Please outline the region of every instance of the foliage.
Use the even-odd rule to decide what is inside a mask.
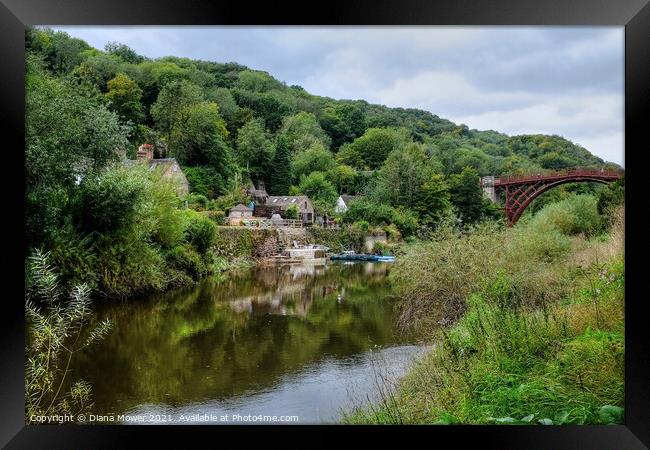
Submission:
[[[273,159],[271,165],[270,184],[270,188],[269,192],[273,195],[287,195],[288,193],[291,182],[290,171],[290,151],[285,138],[279,135],[276,145],[276,151]]]
[[[321,244],[329,247],[331,251],[336,252],[352,250],[358,252],[363,251],[364,245],[364,240],[365,232],[357,227],[351,226],[347,226],[340,229],[333,229],[317,227],[309,227],[307,230],[310,242]]]
[[[157,126],[165,135],[170,142],[172,131],[179,121],[182,112],[185,108],[203,101],[203,96],[200,88],[192,83],[183,80],[170,82],[164,86],[158,95],[156,101],[151,107],[151,115]]]
[[[295,220],[299,219],[300,215],[300,212],[298,206],[294,204],[290,204],[285,211],[285,218],[287,219],[291,219]]]
[[[25,415],[27,423],[34,423],[34,416],[72,414],[86,413],[92,410],[92,386],[83,380],[69,381],[69,369],[71,361],[75,355],[103,338],[111,329],[112,323],[107,319],[97,324],[89,325],[92,312],[90,297],[90,288],[84,284],[75,285],[67,295],[62,291],[57,273],[51,265],[49,253],[36,250],[29,258],[28,284],[26,294],[27,349],[25,369]]]
[[[211,166],[227,177],[229,175],[231,160],[231,150],[226,141],[227,133],[224,122],[219,115],[217,105],[209,102],[202,102],[186,107],[180,111],[173,126],[169,140],[170,152],[178,159],[181,164],[192,166]]]
[[[35,57],[29,57],[27,62],[26,133],[25,167],[26,223],[27,240],[34,245],[47,241],[53,231],[61,225],[61,218],[69,208],[69,199],[76,189],[78,179],[90,172],[99,170],[118,158],[117,149],[126,149],[128,128],[120,124],[117,115],[107,109],[95,92],[77,87],[71,82],[53,78],[43,71]]]
[[[186,240],[194,246],[199,253],[206,253],[213,243],[215,238],[216,227],[213,221],[206,217],[192,210],[188,209],[185,212],[189,220],[185,230],[186,236]]]
[[[286,138],[287,142],[292,154],[294,155],[301,151],[320,145],[328,150],[332,142],[330,138],[321,127],[313,113],[302,111],[294,115],[286,117],[283,121],[279,133]]]
[[[308,176],[313,172],[327,172],[336,169],[337,165],[334,159],[333,154],[319,143],[299,152],[293,157],[291,169],[294,179],[299,182],[303,176]]]
[[[117,231],[126,224],[133,222],[139,206],[143,201],[146,194],[146,178],[142,176],[133,176],[134,171],[118,166],[102,175],[86,179],[81,188],[80,203],[80,209],[81,216],[79,220],[83,228],[87,231],[95,231],[102,233]]]
[[[262,120],[255,119],[250,121],[239,129],[237,137],[237,145],[235,155],[237,161],[240,166],[246,169],[246,172],[252,180],[258,181],[264,178],[268,172],[273,157],[274,151],[273,143],[268,137],[264,129]]]
[[[604,216],[608,225],[611,225],[611,221],[607,220],[607,218],[612,216],[613,210],[623,204],[625,199],[625,181],[623,176],[621,178],[607,187],[607,188],[600,192],[597,205],[598,213]]]
[[[113,109],[125,120],[129,120],[134,123],[141,123],[144,117],[141,101],[142,95],[142,91],[137,84],[125,74],[120,73],[107,82],[108,91],[105,95],[110,102]]]
[[[423,184],[433,176],[433,170],[422,146],[415,144],[409,144],[405,148],[396,150],[390,153],[384,164],[378,173],[377,181],[374,189],[370,195],[379,203],[385,203],[395,207],[414,207],[421,194],[421,189]]]
[[[402,235],[407,236],[414,235],[418,228],[418,220],[416,214],[409,210],[404,208],[395,208],[384,204],[376,203],[366,198],[362,198],[351,203],[343,216],[344,223],[352,223],[360,221],[367,221],[370,225],[378,226],[394,224]]]
[[[337,160],[341,163],[346,164],[359,169],[377,169],[381,167],[383,163],[391,152],[402,147],[410,141],[410,137],[408,131],[404,129],[378,128],[370,128],[361,136],[356,139],[351,143],[344,146],[338,151]]]
[[[444,178],[441,174],[434,174],[422,184],[414,205],[414,210],[417,211],[424,224],[434,224],[439,222],[448,215],[452,208],[451,199],[448,186]]]
[[[588,236],[593,236],[599,233],[602,228],[602,220],[597,208],[597,199],[589,195],[572,195],[559,202],[549,205],[533,217],[531,225],[536,225],[540,226],[543,224],[555,226],[565,235],[573,235],[582,233]]]
[[[184,166],[183,170],[188,181],[191,192],[209,198],[213,198],[225,194],[228,186],[227,180],[219,170],[213,167],[207,166],[196,166],[194,167]]]
[[[436,239],[426,246],[413,246],[401,255],[390,275],[397,284],[403,323],[416,326],[438,343],[425,357],[414,365],[393,395],[381,398],[379,404],[359,407],[347,414],[345,420],[350,423],[453,423],[478,424],[605,424],[622,422],[624,394],[624,274],[621,234],[615,234],[606,242],[583,242],[572,246],[573,255],[558,254],[549,259],[521,248],[523,232],[544,235],[548,230],[537,229],[533,224],[518,224],[515,228],[497,232],[482,225],[466,235],[451,228],[440,228]],[[599,258],[601,254],[609,254],[607,261]],[[583,267],[576,270],[578,259]]]
[[[337,193],[333,185],[325,178],[325,174],[321,172],[312,172],[308,175],[303,177],[298,187],[299,192],[309,197],[312,201],[328,207],[333,207],[338,197]]]
[[[454,174],[449,179],[449,189],[451,202],[456,209],[461,220],[466,223],[473,223],[478,221],[485,217],[490,210],[489,200],[484,198],[480,185],[480,178],[478,172],[474,169],[470,167],[465,167],[460,174]]]

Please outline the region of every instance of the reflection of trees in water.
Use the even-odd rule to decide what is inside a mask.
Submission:
[[[88,355],[74,369],[93,384],[98,412],[118,412],[143,403],[178,404],[239,394],[247,390],[272,386],[281,375],[298,371],[305,364],[327,356],[339,357],[362,352],[374,346],[394,342],[392,304],[384,300],[388,293],[386,269],[381,267],[331,265],[315,269],[312,275],[284,266],[253,270],[220,283],[205,283],[193,289],[185,289],[140,302],[108,305],[99,317],[109,316],[117,324],[98,352]],[[341,292],[345,298],[341,303],[336,299]]]

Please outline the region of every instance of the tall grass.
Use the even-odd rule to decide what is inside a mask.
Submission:
[[[561,205],[551,205],[529,220],[510,230],[487,224],[462,232],[446,226],[430,241],[409,247],[390,274],[400,297],[400,326],[415,327],[425,339],[436,343],[428,355],[413,366],[390,401],[373,406],[361,405],[343,418],[347,423],[397,423],[390,418],[399,417],[399,423],[523,423],[560,424],[604,423],[621,422],[624,390],[624,310],[623,209],[616,210],[614,224],[606,237],[586,239],[597,234],[600,221],[577,219],[565,220],[565,211],[583,210],[580,217],[591,217],[596,202],[579,197]],[[565,226],[578,221],[583,226]]]

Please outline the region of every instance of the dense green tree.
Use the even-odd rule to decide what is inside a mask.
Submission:
[[[276,151],[271,165],[270,182],[270,191],[271,195],[288,195],[291,182],[290,151],[286,139],[282,136],[278,136],[276,143]]]
[[[203,99],[203,95],[199,87],[186,81],[170,82],[160,92],[156,101],[151,108],[151,114],[159,130],[161,130],[170,144],[172,131],[177,125],[184,109],[192,105],[199,104]]]
[[[220,113],[229,126],[231,125],[238,109],[236,102],[230,91],[225,88],[219,87],[208,91],[206,96],[208,100],[217,103],[219,106]]]
[[[298,188],[301,193],[308,196],[312,201],[326,207],[333,207],[336,202],[338,195],[334,187],[326,178],[324,173],[320,172],[311,172],[310,174],[302,178]]]
[[[336,162],[332,153],[324,147],[318,141],[312,146],[296,154],[292,162],[292,173],[295,181],[299,181],[303,177],[315,171],[326,172],[336,167]]]
[[[450,198],[453,205],[456,209],[461,220],[465,223],[471,223],[481,220],[485,215],[489,200],[485,199],[480,186],[480,177],[478,173],[474,168],[465,167],[460,174],[454,174],[449,177],[449,182]]]
[[[418,214],[423,224],[433,225],[448,214],[452,206],[450,198],[450,194],[448,184],[442,174],[433,174],[428,180],[423,183],[420,190],[415,203],[414,209]]]
[[[286,138],[292,152],[294,154],[311,147],[318,142],[328,150],[332,141],[321,127],[316,118],[312,113],[302,111],[292,116],[289,116],[284,118],[280,132]]]
[[[268,137],[264,129],[263,121],[259,119],[254,119],[245,124],[238,132],[235,156],[240,167],[245,168],[246,172],[254,182],[261,180],[268,172],[273,156],[274,150],[272,141]]]
[[[275,133],[281,125],[284,117],[293,113],[294,111],[290,105],[267,93],[261,93],[253,92],[241,89],[232,89],[231,91],[238,105],[243,108],[247,108],[253,111],[255,117],[262,118],[265,122],[266,128]]]
[[[105,45],[104,50],[110,55],[114,55],[118,57],[122,60],[127,63],[136,64],[144,62],[145,58],[143,56],[139,55],[132,49],[125,44],[121,44],[117,42],[110,42]]]
[[[536,161],[542,167],[546,169],[552,169],[556,170],[564,168],[573,166],[577,162],[567,156],[562,155],[556,151],[550,151],[537,158]]]
[[[28,243],[36,245],[49,237],[53,231],[61,225],[62,216],[68,207],[70,197],[74,194],[78,181],[88,173],[100,170],[120,157],[120,151],[126,151],[129,128],[121,124],[117,115],[106,108],[98,92],[82,88],[72,82],[53,78],[44,72],[37,57],[28,54],[26,81],[26,138],[25,161],[26,227]]]
[[[181,164],[193,166],[198,165],[208,165],[224,173],[229,172],[232,157],[231,150],[226,142],[227,132],[223,121],[218,112],[218,107],[215,103],[201,102],[183,108],[179,113],[171,133],[169,144],[169,152],[177,158]]]
[[[364,133],[367,127],[364,113],[359,105],[345,102],[341,103],[331,104],[325,107],[320,118],[320,122],[321,126],[331,138],[333,149],[337,149],[346,142],[350,142]]]
[[[351,143],[343,146],[337,155],[337,159],[341,164],[346,164],[359,169],[378,169],[384,162],[390,153],[394,150],[402,147],[411,141],[408,130],[402,128],[398,129],[392,128],[370,128],[360,137],[356,139]]]
[[[68,33],[61,31],[57,31],[47,28],[28,28],[26,33],[26,39],[28,47],[43,57],[45,62],[52,71],[59,74],[69,73],[83,61],[84,53],[92,49],[85,41],[80,39],[71,37]]]
[[[623,204],[625,200],[625,179],[623,177],[609,185],[599,193],[597,206],[599,214],[606,216],[611,213],[612,208]]]
[[[243,89],[254,92],[265,92],[277,87],[281,87],[281,84],[267,73],[266,72],[247,70],[239,72],[237,86]]]
[[[111,108],[115,111],[125,120],[129,120],[135,123],[140,123],[144,118],[141,101],[142,95],[142,91],[136,83],[125,74],[119,73],[112,79],[108,81],[108,91],[105,95],[107,99],[111,102]]]
[[[208,198],[212,199],[227,193],[230,172],[226,171],[222,172],[210,166],[198,166],[192,167],[184,165],[183,170],[188,181],[190,189],[190,192],[202,195]]]
[[[392,151],[379,171],[376,184],[371,196],[379,203],[385,203],[394,206],[413,207],[418,199],[422,185],[432,177],[433,170],[429,160],[421,145],[414,143]]]
[[[346,165],[337,165],[326,172],[326,177],[335,187],[339,194],[355,194],[361,191],[358,181],[358,172],[353,168]]]

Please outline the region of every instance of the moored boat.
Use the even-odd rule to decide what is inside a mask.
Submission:
[[[335,254],[330,256],[330,260],[351,261],[366,261],[373,262],[377,261],[386,262],[391,262],[395,260],[394,256],[389,255],[383,256],[385,255],[361,254],[354,253],[348,252],[340,254]]]

